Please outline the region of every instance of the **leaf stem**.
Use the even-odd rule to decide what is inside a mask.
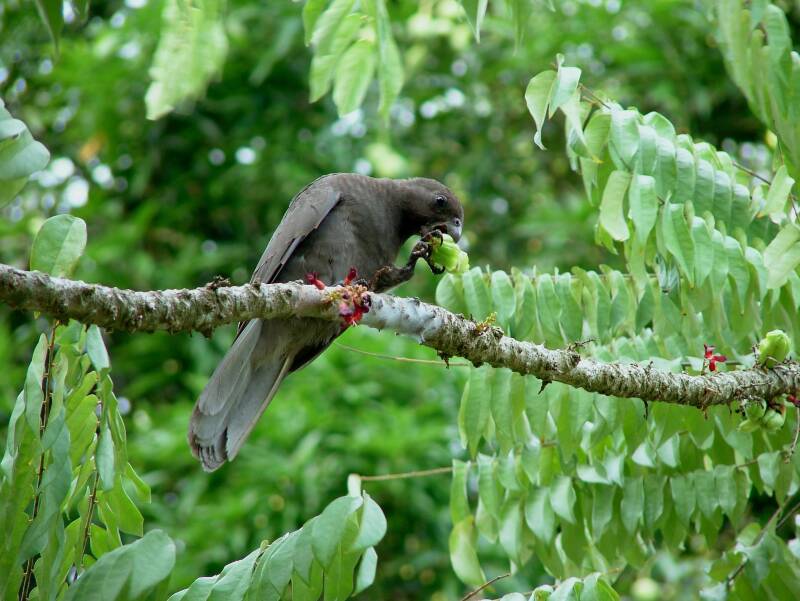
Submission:
[[[462,597],[461,601],[467,601],[499,580],[507,577],[511,576],[511,573],[506,573],[494,577],[481,585],[477,588],[473,590],[463,597]]]
[[[49,416],[50,404],[52,392],[51,388],[53,355],[54,356],[55,334],[60,322],[55,320],[50,334],[45,362],[45,369],[41,385],[43,396],[40,420],[39,440],[43,437]],[[32,590],[33,572],[35,560],[35,554],[25,562],[23,580],[18,594],[19,601],[27,601]],[[31,522],[38,516],[41,500],[41,486],[43,478],[45,463],[45,452],[41,451],[37,477],[36,491],[32,513]]]

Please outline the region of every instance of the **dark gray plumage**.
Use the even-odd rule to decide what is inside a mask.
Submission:
[[[449,189],[435,180],[418,178],[404,180],[376,179],[355,174],[333,174],[319,178],[301,191],[293,200],[265,250],[252,276],[252,282],[286,282],[304,279],[307,273],[314,273],[328,285],[341,282],[352,267],[380,293],[409,279],[413,274],[414,262],[424,254],[424,245],[417,247],[405,267],[394,267],[394,260],[401,246],[410,236],[440,229],[459,239],[463,220],[463,207]],[[287,374],[301,368],[321,353],[340,333],[340,324],[320,320],[291,318],[276,320],[254,320],[241,325],[237,338],[215,371],[195,405],[189,428],[189,441],[193,453],[209,472],[235,456]]]

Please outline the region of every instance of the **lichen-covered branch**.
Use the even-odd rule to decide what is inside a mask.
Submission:
[[[378,329],[389,329],[412,338],[446,356],[461,356],[476,364],[487,363],[495,367],[505,367],[524,375],[534,375],[546,382],[555,381],[607,395],[704,407],[750,398],[771,399],[783,394],[795,394],[800,387],[800,365],[790,360],[768,370],[756,368],[697,376],[657,370],[648,365],[624,363],[605,363],[582,357],[574,350],[551,350],[540,345],[507,337],[501,331],[412,298],[401,298],[383,294],[371,294],[371,310],[363,316],[361,324]],[[320,289],[299,283],[233,286],[211,283],[201,288],[144,292],[125,290],[59,278],[0,265],[0,301],[15,308],[39,312],[63,320],[71,318],[111,330],[138,331],[199,331],[205,334],[222,325],[255,318],[276,318],[293,316],[340,320],[337,304],[330,301],[335,288]]]

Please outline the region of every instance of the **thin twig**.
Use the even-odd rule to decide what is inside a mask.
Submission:
[[[798,441],[800,437],[800,406],[798,406],[797,411],[794,437],[792,442],[786,452],[785,460],[786,464],[790,462],[795,451],[797,447]]]
[[[497,581],[504,578],[511,576],[511,573],[506,573],[495,577],[486,582],[463,597],[462,597],[461,601],[467,601],[482,591],[490,586]]]
[[[735,168],[737,168],[751,176],[770,186],[772,185],[772,181],[762,176],[753,170],[735,161],[731,162]],[[792,202],[792,210],[796,219],[798,218],[797,204],[797,198],[794,194],[790,192],[789,197]]]
[[[358,475],[362,482],[371,481],[384,481],[420,477],[424,477],[451,472],[453,468],[450,466],[436,468],[399,473],[368,476],[364,476]]]
[[[471,365],[465,362],[454,362],[448,363],[438,360],[430,360],[405,357],[401,357],[367,351],[337,342],[334,342],[334,345],[349,351],[376,358],[412,363],[421,364],[433,365],[441,367],[470,367]]]
[[[51,376],[53,360],[56,330],[59,325],[59,321],[55,319],[48,343],[47,351],[45,359],[45,369],[41,384],[43,395],[43,399],[40,417],[40,428],[39,437],[42,438],[46,428],[49,415],[51,396]],[[19,591],[19,601],[27,601],[31,591],[32,580],[35,556],[31,556],[26,562],[24,570],[23,582]],[[41,495],[40,491],[43,479],[46,453],[42,451],[37,472],[37,482],[31,521],[35,520],[39,511],[41,500]]]
[[[89,533],[93,515],[93,511],[96,504],[96,498],[99,479],[99,471],[95,471],[95,476],[88,503],[87,515],[87,519],[82,538],[82,548],[80,557],[76,566],[76,571],[80,571],[89,538]]]
[[[770,526],[778,517],[783,511],[788,502],[788,498],[784,503],[779,506],[771,516],[768,521],[759,533],[754,541],[752,546],[758,545],[766,534],[766,533]],[[737,577],[743,570],[749,559],[745,558],[742,562],[728,578],[726,581],[726,585],[729,589]]]
[[[790,510],[786,512],[782,518],[778,522],[776,525],[776,532],[800,507],[800,500],[798,503],[793,506]]]
[[[610,110],[611,107],[606,103],[596,94],[590,89],[583,84],[579,82],[579,86],[582,91],[588,95],[591,99],[600,104],[605,108]]]

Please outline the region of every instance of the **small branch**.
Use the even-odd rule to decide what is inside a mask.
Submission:
[[[787,498],[785,502],[778,507],[761,530],[754,541],[752,546],[758,545],[766,534],[771,525],[782,513],[788,503],[789,499]],[[735,580],[745,567],[748,561],[746,557],[742,562],[731,574],[726,581],[726,585],[729,589],[733,584]]]
[[[439,360],[430,360],[396,356],[371,352],[337,342],[333,343],[339,347],[346,350],[367,356],[383,359],[409,363],[422,364],[448,368],[451,367],[470,367],[470,363],[461,362],[449,363]]]
[[[88,503],[86,522],[82,535],[82,539],[81,552],[78,564],[75,566],[77,574],[79,573],[83,562],[83,557],[85,556],[87,544],[89,540],[90,532],[90,527],[92,523],[93,515],[93,511],[96,504],[97,489],[99,480],[99,471],[95,471],[95,475]]]
[[[51,392],[52,369],[56,331],[59,324],[56,320],[52,328],[45,358],[45,369],[41,385],[43,394],[43,399],[40,417],[40,424],[39,439],[43,437],[47,425],[51,401]],[[35,556],[31,556],[26,562],[24,572],[22,586],[19,592],[19,601],[27,601],[31,591]],[[46,452],[42,451],[37,472],[37,479],[36,490],[31,521],[35,520],[39,511],[41,500],[41,489],[44,473]]]
[[[391,480],[406,479],[418,477],[424,477],[452,472],[452,467],[448,466],[444,467],[434,468],[431,469],[389,474],[368,476],[363,476],[359,475],[360,480],[363,482],[387,481]]]
[[[486,582],[463,597],[462,597],[461,601],[467,601],[475,596],[499,580],[507,577],[511,576],[511,573],[506,573],[495,577]]]
[[[792,457],[796,450],[800,436],[800,407],[797,407],[796,417],[795,432],[793,440],[786,452],[785,462],[788,463],[791,461]]]
[[[533,375],[546,382],[555,381],[605,395],[693,406],[702,409],[715,405],[727,405],[745,398],[761,398],[769,400],[784,394],[793,394],[800,386],[800,363],[786,361],[770,369],[754,368],[696,376],[653,369],[651,365],[632,363],[607,363],[584,357],[574,351],[549,349],[541,345],[517,340],[504,335],[498,328],[483,328],[473,321],[417,299],[373,293],[370,312],[364,315],[361,324],[378,329],[388,329],[416,340],[446,356],[461,356],[477,366],[483,364],[509,369],[523,375]],[[187,332],[198,331],[208,335],[218,326],[251,319],[298,317],[342,321],[333,299],[339,288],[320,289],[298,283],[264,284],[225,287],[209,286],[193,289],[139,292],[84,283],[21,270],[0,263],[0,301],[19,309],[41,312],[63,321],[72,319],[114,330]]]

